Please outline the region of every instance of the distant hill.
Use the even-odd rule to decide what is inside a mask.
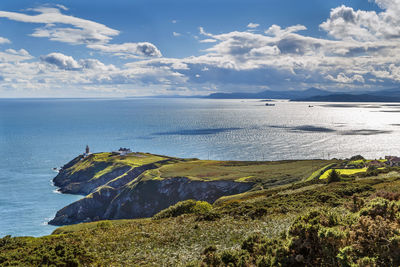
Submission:
[[[400,102],[400,88],[396,88],[374,91],[366,91],[345,93],[341,92],[336,93],[314,88],[301,91],[278,91],[268,90],[256,93],[215,93],[205,97],[211,99],[289,99],[293,101],[328,102]]]
[[[214,93],[207,96],[204,98],[215,99],[289,99],[306,98],[316,96],[323,96],[328,95],[333,93],[331,92],[315,88],[311,88],[306,90],[300,91],[278,91],[268,90],[256,93]]]
[[[322,95],[318,95],[307,97],[304,96],[299,98],[292,98],[291,101],[299,101],[332,102],[400,102],[400,88],[394,88],[392,89],[387,89],[383,90],[366,92],[352,93],[334,93]]]
[[[400,96],[383,95],[365,94],[329,94],[331,95],[319,96],[315,96],[306,98],[292,99],[292,101],[299,101],[322,102],[400,102]]]

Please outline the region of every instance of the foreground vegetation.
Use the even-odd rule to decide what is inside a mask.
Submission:
[[[237,195],[222,197],[212,205],[206,202],[190,200],[183,201],[160,212],[151,218],[130,220],[102,221],[61,227],[55,230],[52,235],[39,238],[25,237],[5,237],[0,240],[0,265],[22,266],[35,265],[80,266],[117,266],[121,265],[148,266],[313,266],[400,266],[400,174],[398,168],[388,168],[384,170],[370,169],[363,173],[343,175],[333,170],[327,179],[319,179],[318,175],[314,175],[314,179],[307,179],[310,175],[332,163],[322,162],[293,183],[251,191]],[[193,166],[193,174],[198,170]]]

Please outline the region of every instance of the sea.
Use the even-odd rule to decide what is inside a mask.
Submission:
[[[82,152],[87,144],[93,152],[110,151],[125,147],[138,151],[182,157],[218,160],[251,160],[260,161],[289,159],[346,158],[359,154],[367,158],[379,158],[388,155],[400,155],[400,104],[392,103],[315,103],[280,101],[264,102],[257,100],[236,100],[141,98],[121,98],[117,99],[0,99],[0,237],[7,235],[18,236],[41,236],[50,234],[56,228],[46,224],[58,210],[82,197],[77,195],[59,194],[51,181],[57,174],[53,169],[62,166]]]

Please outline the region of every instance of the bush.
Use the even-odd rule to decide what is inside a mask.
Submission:
[[[86,250],[86,249],[82,244],[76,243],[71,243],[63,242],[62,239],[47,237],[41,238],[42,242],[38,242],[34,239],[29,237],[11,237],[7,236],[0,240],[0,266],[83,266],[88,266],[95,261],[94,256]]]
[[[354,155],[356,156],[352,156],[350,159],[350,161],[365,160],[365,158],[363,156],[359,155]]]
[[[340,180],[340,175],[336,172],[338,171],[332,170],[329,175],[327,179],[327,183],[338,182],[340,182],[341,178]]]
[[[209,213],[212,209],[212,205],[205,201],[198,201],[194,200],[190,199],[192,200],[187,200],[179,202],[176,204],[168,208],[161,211],[152,217],[155,219],[160,219],[165,218],[176,217],[185,214],[199,214],[197,215],[205,214]]]
[[[98,228],[103,229],[107,229],[111,227],[112,227],[112,222],[108,221],[101,221],[97,223],[96,226]]]
[[[381,198],[378,197],[369,202],[362,210],[361,208],[360,215],[363,216],[369,216],[373,218],[377,217],[378,216],[391,220],[395,220],[397,215],[399,211],[399,206],[396,202]]]

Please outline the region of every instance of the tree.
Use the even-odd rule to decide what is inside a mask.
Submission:
[[[341,179],[340,176],[337,172],[338,171],[332,170],[329,175],[327,179],[328,184],[329,183],[336,182],[340,182]]]

